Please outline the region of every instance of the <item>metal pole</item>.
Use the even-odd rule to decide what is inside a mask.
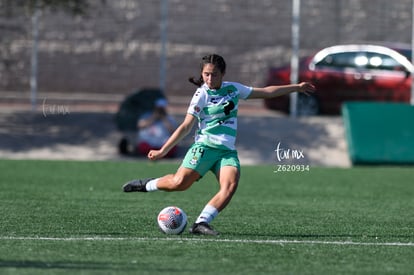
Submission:
[[[167,51],[168,31],[167,33],[168,19],[168,0],[162,0],[161,3],[161,43],[160,62],[159,83],[160,88],[165,94],[166,84],[166,67]]]
[[[412,30],[411,45],[412,49],[411,60],[412,64],[414,64],[414,0],[412,2]],[[414,72],[411,72],[411,93],[410,104],[413,105],[414,105]]]
[[[40,13],[40,10],[38,6],[38,2],[35,1],[34,9],[31,20],[32,22],[32,40],[31,63],[31,73],[30,78],[31,100],[31,105],[32,111],[36,111],[37,103],[37,97],[38,81],[37,77],[38,73],[38,54],[39,30],[38,21]]]
[[[299,50],[300,28],[300,0],[293,0],[292,3],[292,45],[291,68],[291,73],[290,78],[291,84],[298,84]],[[290,113],[291,117],[297,117],[297,92],[295,92],[290,94]]]

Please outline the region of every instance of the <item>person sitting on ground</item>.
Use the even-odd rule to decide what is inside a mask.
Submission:
[[[154,109],[152,112],[148,112],[144,114],[138,119],[137,126],[138,128],[137,145],[136,149],[138,154],[146,155],[152,150],[157,150],[161,148],[163,144],[167,141],[171,134],[176,130],[177,124],[175,120],[172,116],[167,113],[167,103],[166,99],[162,98],[156,101]],[[176,147],[168,153],[167,157],[174,157],[176,152]]]

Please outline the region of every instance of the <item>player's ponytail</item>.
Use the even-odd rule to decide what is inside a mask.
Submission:
[[[199,87],[201,87],[204,82],[202,76],[200,76],[199,79],[197,79],[194,77],[189,77],[189,79],[188,79],[190,83],[192,83]]]
[[[200,72],[202,72],[205,65],[208,64],[212,64],[223,74],[225,73],[226,69],[226,64],[224,60],[224,58],[219,55],[215,54],[210,54],[212,55],[207,55],[203,57],[200,63]],[[192,83],[199,87],[204,83],[202,75],[197,79],[196,77],[191,77],[187,80]]]

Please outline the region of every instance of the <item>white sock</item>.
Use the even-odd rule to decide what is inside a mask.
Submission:
[[[218,211],[216,208],[210,205],[206,205],[205,207],[200,214],[196,221],[196,223],[204,222],[209,223],[217,216],[219,212]]]
[[[157,183],[159,179],[160,178],[155,178],[157,179],[154,179],[148,182],[145,187],[148,192],[156,191],[158,190]]]

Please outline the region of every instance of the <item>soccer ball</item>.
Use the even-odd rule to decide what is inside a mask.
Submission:
[[[181,234],[184,230],[187,224],[187,216],[185,212],[181,209],[175,206],[169,206],[160,211],[157,218],[158,225],[162,232],[166,234]]]

